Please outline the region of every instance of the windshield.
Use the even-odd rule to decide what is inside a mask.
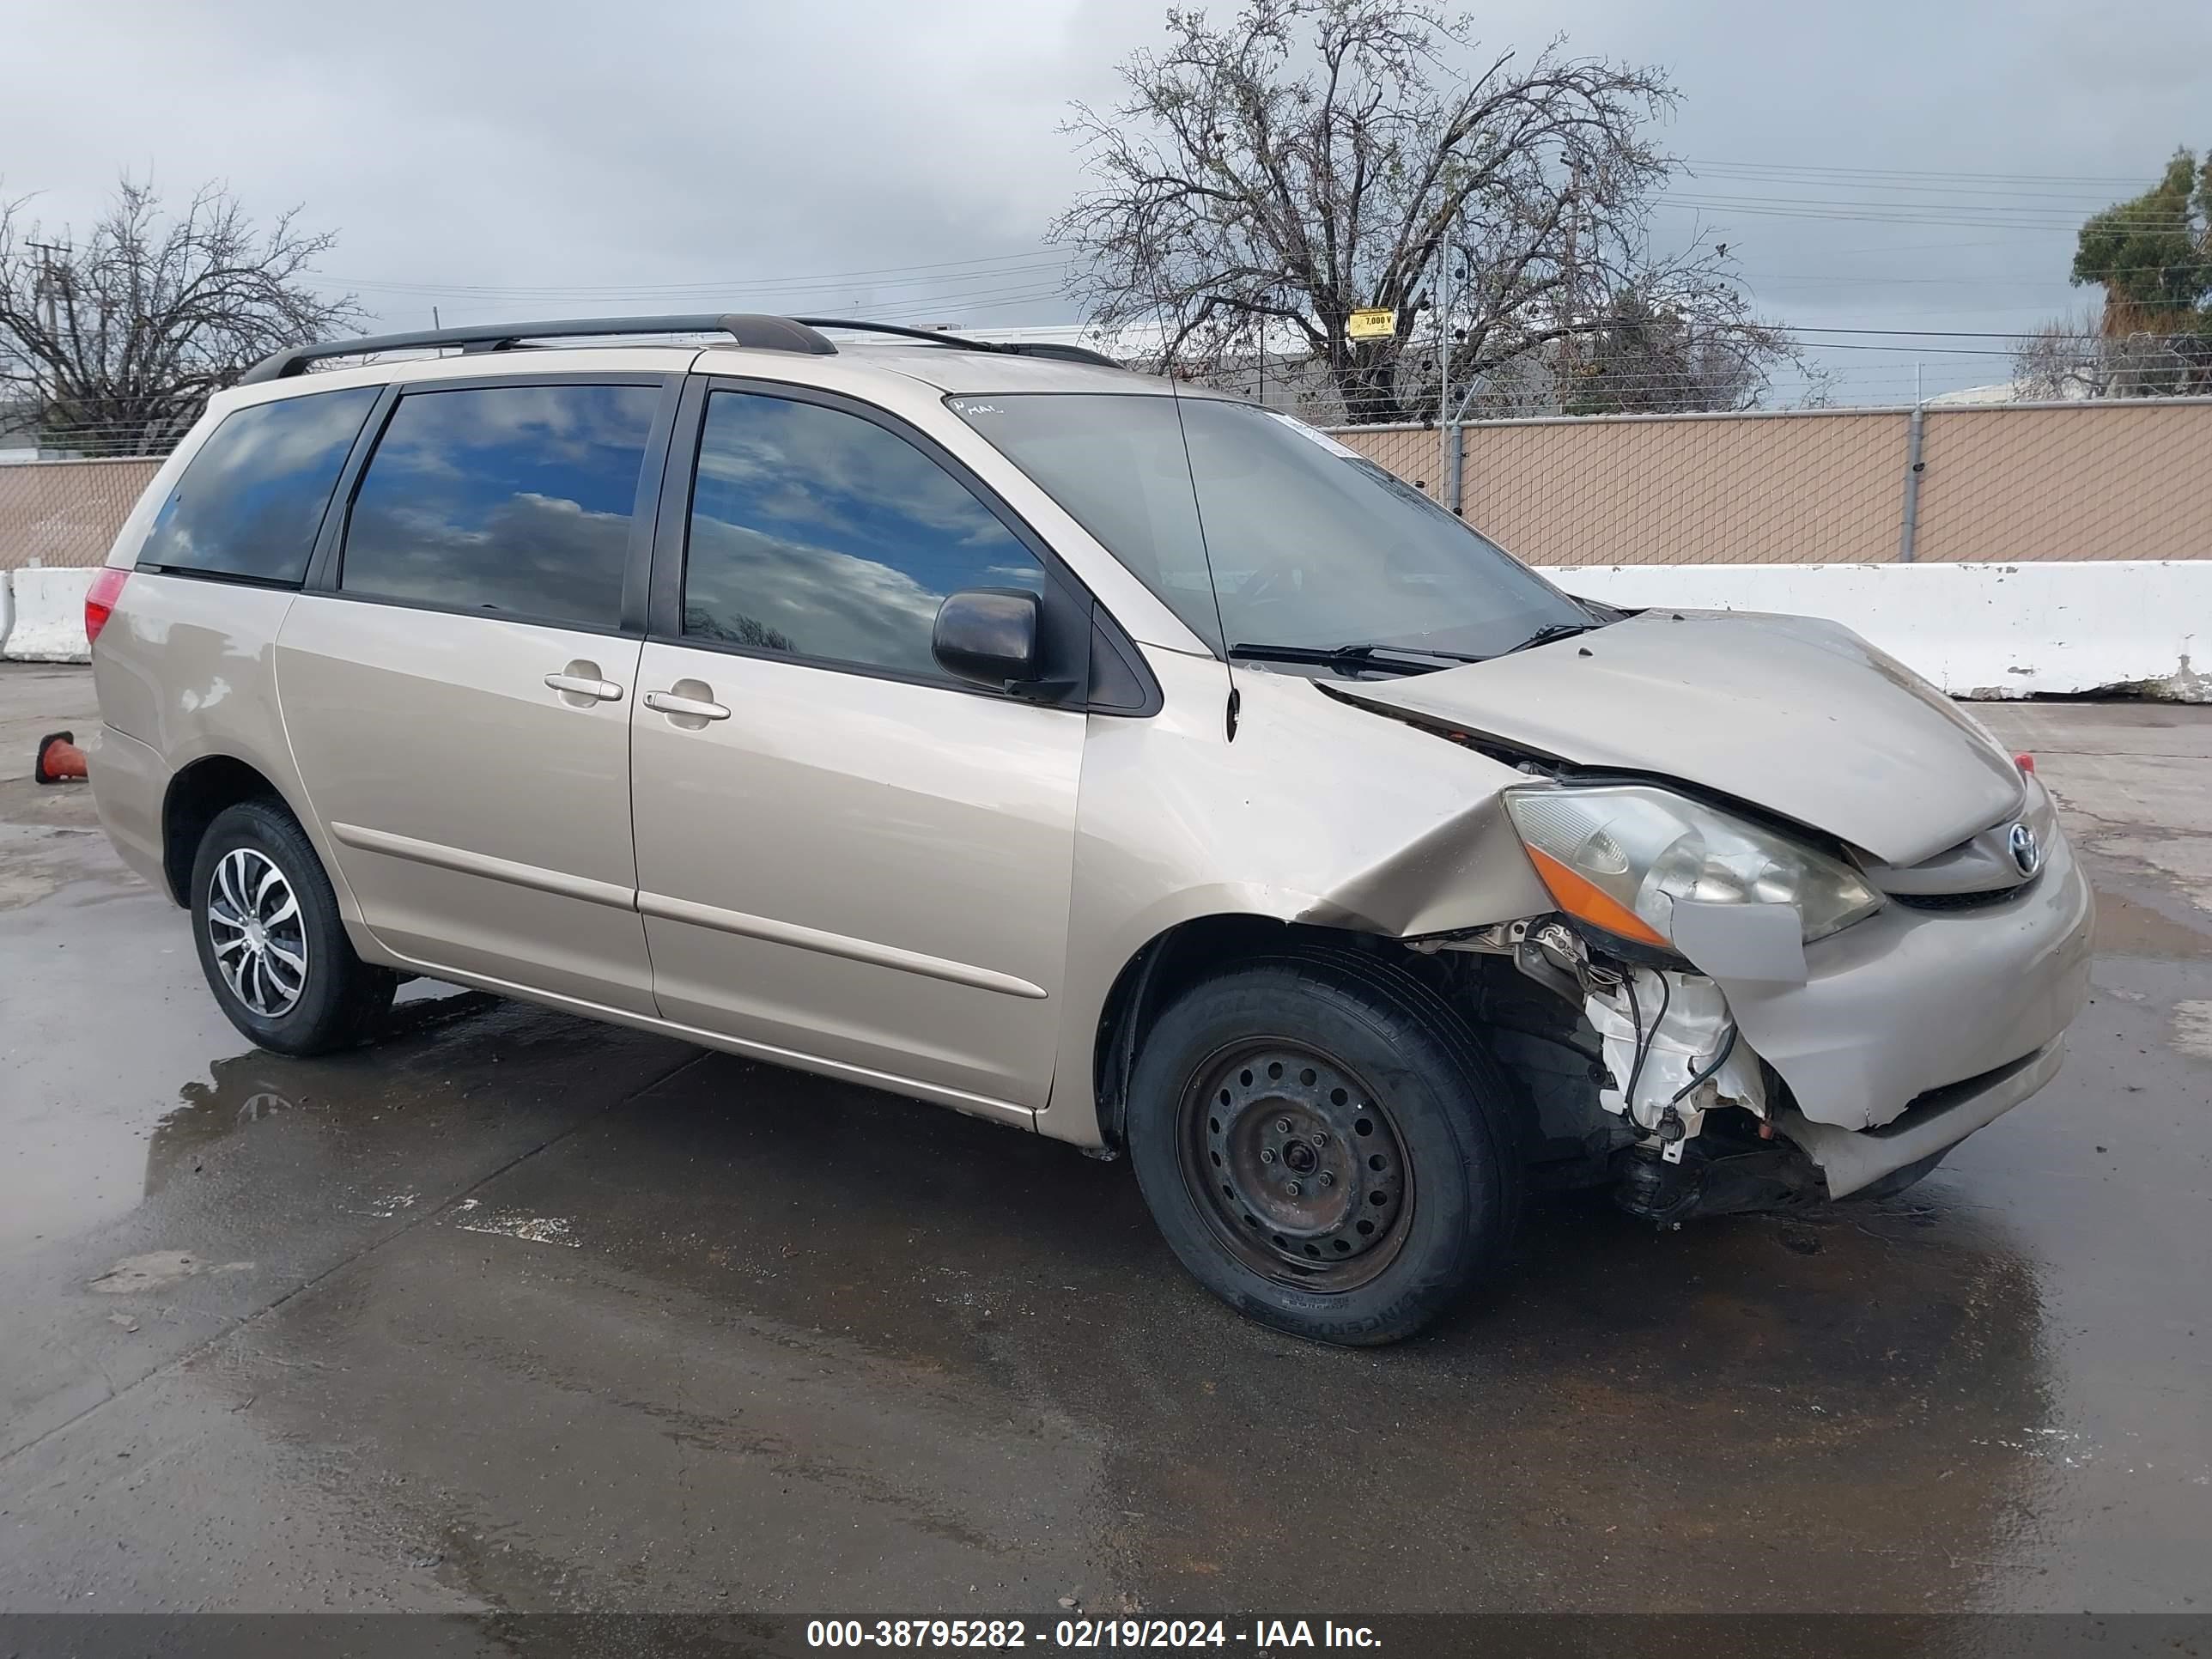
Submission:
[[[1059,393],[953,397],[947,405],[1011,459],[1215,649],[1249,644],[1328,650],[1360,644],[1477,657],[1505,653],[1545,629],[1589,627],[1590,614],[1425,495],[1346,447],[1285,416],[1218,398],[1130,394]]]

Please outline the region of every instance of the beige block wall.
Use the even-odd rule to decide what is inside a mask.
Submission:
[[[1462,496],[1466,518],[1527,562],[1544,565],[1691,563],[1884,562],[1899,557],[1910,445],[1909,410],[1866,410],[1726,416],[1596,418],[1482,423],[1466,428]],[[1930,408],[1925,411],[1916,561],[1927,562],[2212,558],[2212,402],[2148,401],[2043,407]],[[1341,428],[1339,438],[1439,497],[1445,468],[1435,430]]]
[[[88,568],[103,562],[117,532],[161,463],[158,459],[62,461],[0,465],[0,570],[13,570],[37,562],[49,567]]]
[[[2212,558],[2212,404],[2130,400],[2075,407],[1942,409],[1929,410],[1917,559],[1933,562]]]

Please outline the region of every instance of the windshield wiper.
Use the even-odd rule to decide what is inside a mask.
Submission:
[[[1472,662],[1486,660],[1479,656],[1427,648],[1362,643],[1333,647],[1310,647],[1284,645],[1240,643],[1231,647],[1229,655],[1258,660],[1323,665],[1346,670],[1365,669],[1380,672],[1414,674],[1437,671],[1440,661]]]
[[[1559,623],[1545,625],[1501,654],[1509,654],[1592,631],[1600,624],[1594,623]]]

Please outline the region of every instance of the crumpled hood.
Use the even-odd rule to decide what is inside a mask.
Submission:
[[[1346,699],[1416,714],[1577,765],[1661,775],[1720,792],[1827,832],[1894,866],[1915,864],[2021,810],[2025,793],[2014,761],[1936,689],[1845,627],[1818,619],[1768,614],[1659,610],[1547,646],[1435,673],[1328,689]]]

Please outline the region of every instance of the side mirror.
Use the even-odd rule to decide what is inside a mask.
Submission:
[[[999,688],[1018,689],[1032,684],[1040,678],[1041,599],[1027,589],[978,589],[957,591],[943,600],[933,627],[933,655],[939,665],[957,678]]]

